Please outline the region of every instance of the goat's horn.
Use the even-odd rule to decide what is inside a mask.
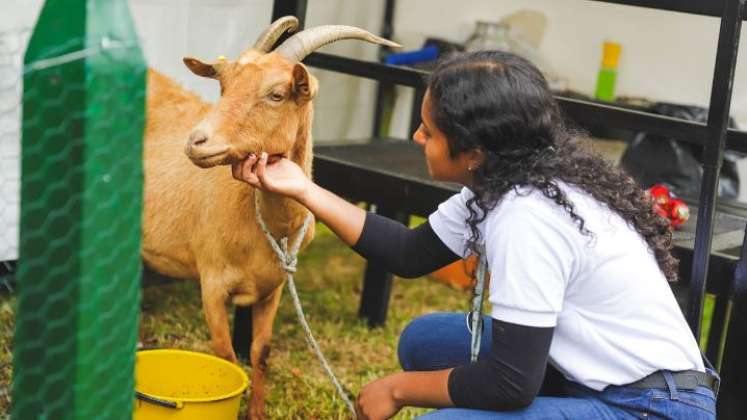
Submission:
[[[400,45],[386,39],[376,36],[365,30],[356,27],[340,25],[325,25],[308,29],[298,33],[285,40],[275,51],[286,58],[294,62],[300,62],[308,55],[315,50],[327,44],[344,39],[358,39],[373,43],[396,48],[400,48]]]
[[[286,31],[293,32],[298,28],[299,22],[297,18],[293,16],[287,16],[279,18],[268,27],[265,30],[258,38],[253,47],[255,49],[266,53],[272,48],[275,43]]]

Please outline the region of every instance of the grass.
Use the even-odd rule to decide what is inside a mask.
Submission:
[[[337,239],[327,228],[320,224],[314,241],[299,257],[299,270],[295,277],[301,301],[312,330],[333,370],[343,385],[355,395],[369,381],[399,370],[396,349],[399,333],[410,320],[422,314],[437,311],[464,311],[468,308],[469,293],[429,279],[405,280],[397,279],[393,288],[387,322],[383,328],[370,329],[357,317],[364,260]],[[298,322],[290,296],[284,291],[275,325],[269,367],[267,410],[271,419],[344,419],[349,417],[344,404],[336,395],[332,386],[306,342],[303,331]],[[143,288],[140,342],[147,347],[177,348],[209,352],[209,334],[203,317],[198,284],[191,281],[177,281]],[[12,339],[15,315],[15,299],[3,294],[0,298],[0,419],[4,418],[10,406],[10,391]],[[427,410],[407,408],[398,413],[397,419],[410,419]],[[710,298],[706,303],[703,333],[708,329],[712,302]],[[241,408],[243,414],[247,409],[245,400]]]
[[[299,269],[294,278],[307,319],[324,354],[341,383],[355,395],[366,383],[399,369],[396,353],[397,338],[407,322],[421,314],[437,311],[467,310],[470,293],[427,279],[408,280],[396,279],[393,287],[387,323],[384,327],[370,329],[357,316],[365,261],[347,247],[322,225],[318,225],[316,238],[299,257]],[[334,389],[305,340],[305,335],[299,323],[289,294],[285,289],[275,323],[269,367],[267,408],[269,419],[349,419],[345,404],[336,395]],[[143,291],[140,340],[144,346],[182,349],[209,352],[209,335],[203,315],[198,284],[192,281],[180,281],[145,287]],[[15,302],[13,298],[0,297],[0,409],[0,413],[7,412],[10,402],[9,392],[4,392],[10,387],[12,339]],[[409,419],[427,410],[407,408],[400,412],[396,419]],[[241,409],[243,414],[247,409],[245,400]]]
[[[12,339],[15,322],[14,299],[5,297],[7,295],[0,295],[0,420],[9,416],[10,398],[10,385],[12,366]]]

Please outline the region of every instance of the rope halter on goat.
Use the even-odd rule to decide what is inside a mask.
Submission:
[[[282,237],[279,244],[269,231],[261,214],[259,199],[259,195],[255,189],[255,212],[258,223],[272,248],[279,258],[282,268],[287,272],[287,282],[299,320],[306,334],[306,340],[316,354],[322,366],[334,385],[338,393],[352,414],[354,419],[356,416],[355,408],[331,369],[312,334],[309,326],[302,309],[295,286],[293,275],[296,271],[297,263],[297,254],[299,250],[313,217],[312,213],[308,212],[303,224],[296,234],[295,239],[290,250],[288,248],[289,237]]]

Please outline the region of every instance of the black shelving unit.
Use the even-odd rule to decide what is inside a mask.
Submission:
[[[589,0],[721,18],[707,125],[630,109],[560,96],[556,97],[567,116],[582,126],[598,126],[648,132],[703,146],[704,174],[699,198],[690,203],[698,213],[675,237],[675,253],[680,259],[680,281],[671,285],[696,337],[700,336],[703,301],[706,292],[715,295],[716,301],[708,342],[707,356],[717,365],[723,379],[718,404],[719,417],[729,419],[747,418],[747,319],[747,249],[744,245],[747,206],[737,203],[717,203],[716,191],[724,150],[747,152],[747,132],[727,128],[741,25],[744,18],[744,0]],[[375,138],[363,143],[343,139],[336,145],[315,145],[314,177],[319,184],[349,199],[376,204],[380,213],[403,220],[410,214],[427,215],[442,201],[458,190],[457,186],[436,182],[428,178],[420,149],[410,142]],[[314,52],[303,61],[313,67],[376,80],[382,85],[412,86],[421,97],[427,72]],[[371,264],[366,268],[360,313],[373,326],[385,323],[392,280],[391,275]],[[303,23],[307,7],[307,0],[275,0],[272,20],[291,13]],[[389,37],[392,33],[391,20],[395,10],[394,0],[387,0],[383,29]],[[238,353],[249,354],[246,339],[247,326],[241,325],[241,341],[235,341]],[[419,123],[419,101],[414,102],[411,117],[411,132]],[[237,318],[248,324],[246,309],[237,309]]]

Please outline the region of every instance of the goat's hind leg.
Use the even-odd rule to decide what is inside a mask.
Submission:
[[[252,369],[251,396],[249,416],[253,420],[266,418],[265,407],[265,379],[267,372],[267,365],[270,352],[270,343],[272,336],[272,330],[280,299],[282,292],[282,285],[264,300],[252,305],[253,336],[250,354]]]

